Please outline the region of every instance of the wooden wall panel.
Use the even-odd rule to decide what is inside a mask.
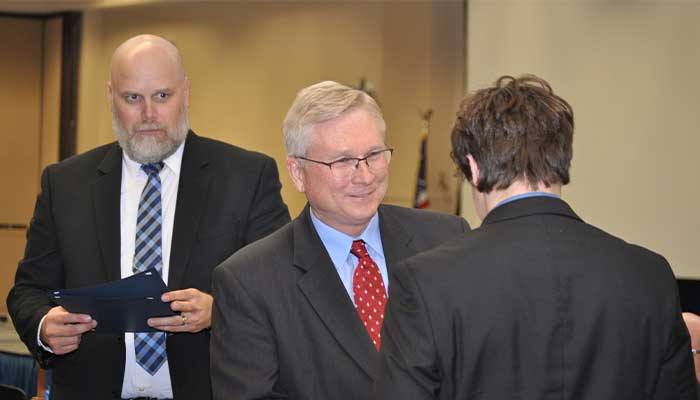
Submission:
[[[0,98],[0,119],[3,125],[0,134],[0,223],[17,223],[26,224],[31,216],[35,198],[39,185],[39,146],[41,122],[42,46],[42,21],[37,19],[28,19],[0,17],[0,50],[3,55],[3,60],[0,64],[0,84],[3,94]]]
[[[0,300],[0,310],[6,310],[6,296],[13,283],[18,261],[22,256],[25,242],[25,229],[8,229],[6,224],[28,224],[32,214],[36,197],[39,187],[42,122],[42,102],[50,103],[49,99],[42,98],[42,88],[44,84],[43,29],[44,22],[40,19],[30,18],[0,17],[0,50],[2,54],[0,65],[0,86],[3,94],[0,98],[0,119],[3,125],[0,131]],[[46,135],[50,134],[50,126],[46,126]],[[52,133],[57,138],[57,130]]]

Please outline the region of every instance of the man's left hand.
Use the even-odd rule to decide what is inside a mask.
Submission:
[[[196,333],[202,330],[210,327],[213,301],[213,296],[193,288],[188,288],[164,293],[161,298],[163,302],[171,302],[170,306],[173,311],[180,312],[180,315],[168,317],[148,318],[148,325],[154,328],[168,332],[185,332]]]

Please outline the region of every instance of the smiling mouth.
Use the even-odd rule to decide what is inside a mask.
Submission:
[[[369,192],[354,194],[349,194],[348,197],[355,198],[365,198],[370,196],[375,192],[373,191],[369,191]]]

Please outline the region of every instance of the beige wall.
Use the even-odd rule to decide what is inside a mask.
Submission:
[[[157,4],[86,11],[84,18],[78,113],[78,148],[80,152],[114,140],[106,92],[109,59],[114,48],[126,38],[139,33],[155,33],[173,40],[182,51],[191,85],[191,121],[193,129],[201,134],[269,154],[277,160],[283,183],[283,196],[293,214],[299,213],[305,202],[303,196],[295,192],[284,168],[285,153],[281,128],[283,118],[297,90],[325,78],[355,85],[364,76],[374,85],[388,122],[388,142],[397,149],[392,161],[391,180],[387,202],[411,205],[415,185],[421,124],[419,109],[436,108],[434,124],[440,131],[431,142],[431,153],[447,145],[444,126],[449,125],[463,86],[463,2],[294,2],[245,2]],[[429,176],[437,208],[452,210],[454,197],[455,183],[450,178],[453,169],[439,150],[432,157]],[[439,189],[437,181],[440,174],[447,177],[447,189]]]
[[[0,311],[5,308],[5,299],[14,279],[17,264],[23,254],[25,233],[22,228],[4,229],[3,224],[27,225],[31,217],[39,184],[40,171],[44,166],[57,160],[59,104],[60,98],[60,42],[61,24],[59,19],[51,20],[45,23],[41,19],[0,17],[0,46],[7,58],[0,65],[0,86],[4,92],[0,99],[0,120],[4,121],[0,134],[0,232]]]
[[[700,3],[688,1],[630,1],[620,2],[471,0],[468,6],[468,88],[477,88],[493,82],[501,74],[535,73],[547,79],[558,92],[573,105],[576,121],[572,183],[564,189],[564,196],[585,220],[627,240],[650,248],[666,256],[678,276],[700,278],[699,243],[700,216],[698,212],[700,159],[696,154],[700,145],[698,105],[700,54],[697,50],[700,36]],[[476,222],[469,196],[464,196],[468,220]]]
[[[0,85],[4,94],[0,98],[0,118],[3,122],[3,127],[0,131],[0,155],[2,186],[6,191],[0,198],[0,223],[24,224],[28,222],[33,208],[33,201],[38,190],[40,161],[38,152],[40,140],[41,126],[42,47],[42,24],[40,20],[0,17],[0,46],[5,54],[11,54],[12,62],[0,62]]]

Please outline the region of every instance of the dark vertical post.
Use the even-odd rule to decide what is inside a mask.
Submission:
[[[59,160],[65,159],[75,154],[77,147],[77,111],[79,62],[82,28],[82,14],[78,12],[68,12],[62,14],[63,20],[61,85],[60,128],[59,153]]]

